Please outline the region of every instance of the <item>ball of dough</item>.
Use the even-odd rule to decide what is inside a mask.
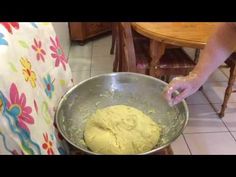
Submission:
[[[97,110],[87,121],[85,126],[84,137],[87,146],[94,152],[104,154],[136,154],[145,152],[151,150],[158,142],[160,135],[160,127],[149,117],[142,112],[135,108],[123,105],[117,105]]]

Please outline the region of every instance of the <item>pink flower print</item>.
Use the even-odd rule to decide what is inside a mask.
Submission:
[[[46,51],[45,53],[44,49],[42,49],[42,44],[40,40],[38,41],[37,42],[35,38],[34,41],[34,45],[32,45],[32,47],[36,52],[36,57],[39,62],[40,58],[44,63],[44,55],[46,55]]]
[[[18,125],[22,128],[29,132],[29,129],[27,125],[25,124],[34,124],[34,118],[30,115],[32,111],[32,109],[31,107],[26,105],[26,97],[24,93],[19,94],[19,93],[15,84],[13,83],[10,88],[10,101],[8,101],[7,106],[9,110],[12,114],[18,118]]]
[[[63,67],[64,70],[66,70],[66,66],[65,64],[67,63],[67,59],[65,57],[64,53],[60,44],[59,41],[58,37],[56,36],[54,41],[53,38],[50,37],[50,40],[52,44],[50,47],[50,49],[51,49],[53,53],[51,53],[51,56],[56,60],[55,63],[55,67],[58,67],[60,64],[61,63]]]
[[[17,22],[0,22],[0,24],[2,24],[6,29],[9,33],[13,34],[13,30],[11,29],[13,28],[17,30],[19,29],[19,23]]]

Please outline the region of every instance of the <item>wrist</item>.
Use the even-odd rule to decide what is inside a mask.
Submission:
[[[196,71],[198,70],[194,70],[189,73],[189,77],[196,81],[196,82],[200,82],[202,84],[208,79],[209,75],[207,73]]]

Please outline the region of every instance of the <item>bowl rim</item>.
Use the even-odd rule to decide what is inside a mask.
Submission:
[[[64,93],[64,94],[59,101],[55,111],[54,118],[57,128],[59,132],[67,142],[75,148],[79,150],[88,154],[95,155],[104,155],[106,154],[97,153],[80,147],[70,140],[69,139],[64,133],[64,132],[61,128],[60,124],[59,123],[59,111],[62,105],[66,100],[69,95],[78,87],[83,84],[91,80],[104,76],[126,75],[134,75],[144,77],[148,79],[151,79],[160,82],[166,86],[168,85],[167,83],[159,79],[152,76],[142,74],[138,73],[126,72],[112,72],[114,73],[109,73],[101,74],[91,77],[80,82],[76,84]],[[151,154],[157,151],[159,151],[165,148],[175,141],[181,134],[179,134],[179,135],[175,137],[169,142],[163,145],[146,152],[135,154],[131,154],[134,155],[144,155]],[[180,132],[184,132],[182,131],[186,128],[189,118],[189,110],[187,104],[185,100],[183,100],[179,103],[182,103],[184,107],[185,111],[186,117],[183,127],[180,130]],[[124,155],[132,155],[130,154],[121,154]],[[176,93],[178,94],[177,90]]]

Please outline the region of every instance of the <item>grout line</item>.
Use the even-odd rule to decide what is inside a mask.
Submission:
[[[192,105],[209,105],[209,103],[187,103],[188,104],[188,106],[192,106]],[[213,104],[219,104],[219,103],[213,103]],[[187,102],[187,101],[186,101]]]
[[[219,112],[218,112],[217,108],[214,107],[214,104],[218,104],[222,105],[223,101],[223,100],[219,103],[214,103],[216,102],[213,103],[211,102],[207,95],[204,91],[204,87],[201,91],[202,92],[204,96],[207,100],[210,105],[216,113],[218,116],[218,118],[222,120],[219,116]],[[228,103],[235,103],[235,101],[228,101]],[[216,82],[218,82],[217,80]]]
[[[183,137],[185,142],[186,143],[191,155],[193,155],[191,151],[191,149],[188,144],[186,139],[185,135],[192,134],[202,134],[203,132],[199,133],[183,133]],[[227,131],[223,132],[206,132],[209,133],[230,133],[230,134],[233,138],[235,140],[236,142],[236,140],[230,131]],[[227,129],[228,129],[228,128],[227,127]]]
[[[226,83],[228,83],[227,79],[226,81],[216,81],[210,82],[206,81],[205,83],[211,83],[209,84],[216,83],[223,83],[221,82]]]
[[[236,141],[236,139],[233,135],[231,131],[229,131],[230,134],[235,141]]]
[[[235,138],[230,130],[227,125],[223,120],[223,118],[221,118],[222,123],[223,123],[229,132],[231,136],[232,136],[235,141],[236,141],[236,138]]]
[[[187,135],[188,134],[205,134],[210,133],[208,134],[215,133],[226,133],[231,131],[216,131],[214,132],[195,132],[187,133],[182,133]]]
[[[217,114],[216,116],[205,117],[209,115],[202,116],[198,116],[194,115],[195,116],[190,116],[189,118],[189,122],[190,120],[194,121],[198,121],[202,120],[203,122],[203,120],[208,121],[212,119],[216,119],[217,121],[218,116],[217,118]]]
[[[235,141],[236,141],[236,139],[233,135],[233,132],[236,132],[234,131],[230,132],[232,131],[229,131],[230,135],[232,136]]]
[[[189,114],[189,119],[193,118],[196,119],[205,119],[218,118],[219,117],[217,112],[212,108],[214,110],[209,110],[209,112],[205,113],[209,115],[200,115],[200,116],[196,114],[192,115],[191,114],[191,118]],[[206,104],[188,104],[188,107],[193,107],[205,105],[209,105],[210,107],[210,104],[208,103]],[[206,116],[210,116],[211,117],[206,117]]]
[[[218,116],[218,118],[220,118],[218,112],[219,111],[215,108],[213,104],[217,104],[215,103],[211,103],[211,102],[207,96],[204,91],[204,89],[203,87],[201,91],[205,97],[210,105],[216,113]]]
[[[215,81],[211,82],[207,81],[203,84],[210,84],[214,86],[214,82],[216,84],[221,83],[225,83],[226,84],[225,88],[226,88],[228,84],[228,80],[224,81]],[[232,86],[236,86],[235,84]]]
[[[183,138],[185,142],[190,153],[191,156],[192,154],[191,150],[188,144],[184,134],[182,133]]]
[[[230,77],[220,69],[222,68],[219,68],[219,69],[223,74],[224,75],[228,78]],[[230,69],[229,67],[228,69]]]

